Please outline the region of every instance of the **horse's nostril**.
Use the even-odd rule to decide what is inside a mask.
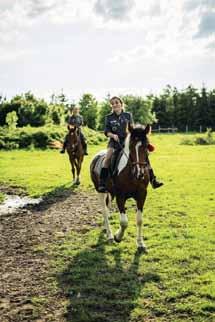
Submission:
[[[136,178],[140,180],[144,178],[144,174],[142,173],[140,174],[138,174],[140,175]]]

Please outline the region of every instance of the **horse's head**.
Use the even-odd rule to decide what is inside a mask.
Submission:
[[[68,125],[69,134],[68,137],[68,146],[72,153],[75,153],[76,150],[79,142],[79,129],[74,125]]]
[[[147,159],[147,152],[148,140],[147,135],[150,131],[150,126],[148,125],[144,128],[145,127],[139,125],[130,130],[130,134],[129,151],[130,151],[129,155],[132,166],[132,172],[138,180],[143,179],[144,179],[145,170],[146,170],[148,164]]]

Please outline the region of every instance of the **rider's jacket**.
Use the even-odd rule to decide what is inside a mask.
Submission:
[[[114,112],[113,112],[106,116],[105,121],[105,127],[104,132],[107,137],[107,133],[110,132],[114,134],[117,134],[120,139],[123,140],[124,140],[127,134],[128,126],[133,124],[133,121],[132,114],[128,112],[122,112],[120,113],[122,114],[118,115]]]

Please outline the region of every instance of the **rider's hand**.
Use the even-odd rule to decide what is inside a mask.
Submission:
[[[117,142],[119,142],[119,138],[117,134],[113,134],[112,138]]]

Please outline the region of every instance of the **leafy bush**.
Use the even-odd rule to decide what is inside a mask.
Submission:
[[[39,132],[36,132],[32,135],[33,139],[33,143],[35,148],[43,148],[43,149],[47,147],[49,142],[50,142],[50,140],[48,134],[42,131],[37,131]]]
[[[18,149],[19,148],[19,144],[18,144],[14,142],[7,142],[5,145],[5,149],[8,150]]]
[[[22,148],[26,148],[30,146],[31,146],[31,145],[33,142],[33,138],[31,134],[29,133],[27,133],[23,131],[21,133],[20,131],[19,142],[19,147]]]
[[[4,140],[0,139],[0,149],[4,149],[5,148],[5,144]]]
[[[9,112],[6,117],[6,123],[7,123],[10,130],[12,130],[16,128],[18,119],[16,111],[12,111],[14,112]]]
[[[6,149],[29,148],[40,148],[42,149],[49,148],[51,141],[57,141],[63,142],[65,136],[67,132],[66,127],[62,126],[50,125],[51,126],[39,127],[33,127],[27,126],[22,128],[18,128],[13,130],[9,130],[5,127],[0,128],[0,149]],[[86,137],[88,144],[96,145],[106,140],[104,134],[97,132],[86,127],[84,127],[83,132]]]
[[[180,143],[182,145],[194,145],[194,141],[193,138],[189,138],[186,137],[182,138],[182,139]]]
[[[208,128],[205,134],[205,136],[198,136],[190,138],[184,138],[181,140],[181,144],[184,145],[214,145],[215,143],[215,139],[213,137],[213,133],[211,128]]]

